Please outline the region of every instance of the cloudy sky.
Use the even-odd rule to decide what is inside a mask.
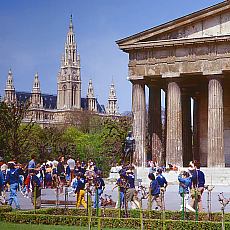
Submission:
[[[128,71],[127,67],[128,61],[128,55],[119,50],[115,41],[128,36],[193,12],[220,2],[222,0],[105,0],[0,0],[0,92],[2,96],[8,71],[10,67],[13,73],[16,90],[25,91],[31,91],[34,76],[37,71],[40,77],[42,92],[45,93],[56,94],[57,84],[57,75],[60,65],[60,60],[63,50],[69,23],[70,14],[73,14],[73,20],[78,46],[78,50],[81,56],[82,97],[85,97],[89,80],[92,79],[94,86],[95,94],[98,98],[100,103],[106,105],[109,91],[109,87],[113,78],[116,87],[120,112],[131,110],[131,85],[127,80]]]

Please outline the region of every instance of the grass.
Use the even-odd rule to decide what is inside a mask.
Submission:
[[[88,228],[89,227],[84,227],[70,226],[66,226],[48,225],[43,225],[25,224],[18,224],[12,223],[0,222],[0,229],[3,230],[51,230],[49,229],[54,230],[87,230]],[[112,230],[107,228],[106,228],[102,230]],[[123,229],[118,229],[121,230],[128,230],[130,229],[125,229],[121,228]],[[92,230],[94,229],[98,229],[96,228],[92,228]]]

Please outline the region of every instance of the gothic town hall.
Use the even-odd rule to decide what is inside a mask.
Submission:
[[[31,92],[20,92],[15,90],[12,71],[10,69],[9,71],[6,83],[4,101],[7,103],[11,103],[17,101],[30,101],[30,113],[26,119],[31,120],[31,118],[38,123],[42,125],[59,123],[63,123],[67,114],[70,114],[74,111],[88,110],[101,115],[109,115],[118,116],[118,109],[116,93],[114,83],[111,84],[109,94],[108,103],[106,107],[100,104],[94,94],[94,90],[92,80],[89,81],[87,94],[85,98],[81,97],[81,86],[82,84],[80,62],[80,56],[77,50],[77,46],[75,36],[72,19],[72,15],[71,15],[68,33],[67,34],[67,38],[65,43],[64,54],[61,59],[61,66],[57,78],[57,95],[42,94],[40,84],[38,73],[35,74],[33,86]]]

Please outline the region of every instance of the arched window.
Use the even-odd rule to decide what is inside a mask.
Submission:
[[[77,86],[75,85],[73,85],[72,90],[72,106],[76,106],[76,92]]]
[[[66,97],[67,95],[66,96],[67,91],[66,93],[67,89],[66,85],[63,85],[62,89],[63,91],[63,106],[65,107],[67,103],[66,99],[68,98]]]

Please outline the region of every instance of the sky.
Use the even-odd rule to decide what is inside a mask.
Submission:
[[[118,99],[119,112],[131,111],[131,83],[127,80],[128,74],[128,55],[120,50],[115,41],[161,24],[220,2],[223,0],[128,0],[19,0],[0,0],[0,94],[4,96],[4,89],[6,82],[8,71],[11,67],[13,74],[15,87],[17,91],[31,91],[35,73],[38,72],[41,85],[42,93],[57,94],[57,74],[60,68],[60,61],[63,51],[69,24],[70,15],[72,14],[75,34],[76,35],[78,51],[81,57],[82,98],[86,96],[88,83],[92,78],[95,94],[101,104],[107,105],[110,83],[114,82]]]

